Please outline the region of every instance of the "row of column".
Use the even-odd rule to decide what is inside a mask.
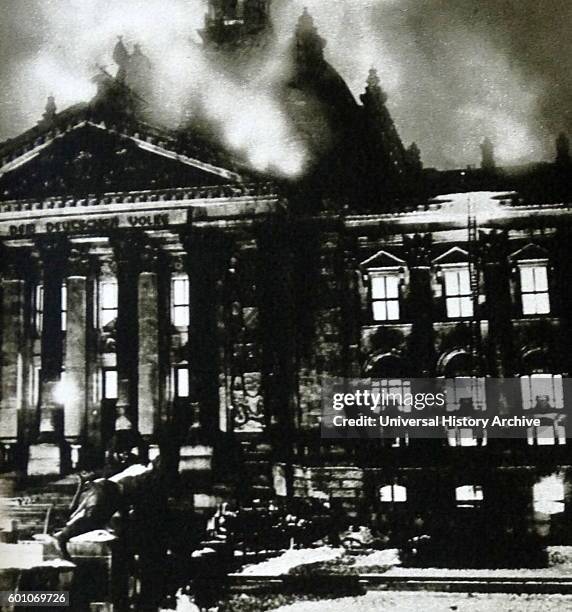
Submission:
[[[38,242],[33,252],[12,248],[3,254],[2,287],[2,346],[0,438],[4,444],[14,445],[18,442],[30,450],[30,460],[34,457],[33,447],[41,445],[81,444],[96,447],[101,444],[101,405],[95,385],[95,377],[101,357],[98,334],[93,323],[95,308],[94,282],[96,261],[87,248],[62,241]],[[143,234],[120,236],[112,240],[119,294],[115,341],[119,387],[118,405],[123,405],[142,435],[152,437],[164,416],[165,393],[161,387],[166,384],[165,352],[160,350],[160,336],[168,334],[161,327],[158,269],[161,252],[144,242]],[[34,339],[33,320],[35,287],[41,282],[43,289],[43,306],[40,345],[41,363],[38,405],[33,400],[30,371],[34,358]],[[66,332],[62,333],[62,282],[66,287]],[[36,263],[38,256],[43,270],[40,281]]]

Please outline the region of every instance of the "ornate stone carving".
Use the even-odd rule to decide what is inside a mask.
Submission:
[[[404,236],[404,244],[406,251],[406,258],[410,267],[430,267],[432,247],[432,238],[430,234],[414,234],[412,237]]]

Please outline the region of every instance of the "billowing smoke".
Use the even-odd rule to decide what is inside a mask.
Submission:
[[[292,36],[297,19],[306,5],[327,43],[326,57],[343,75],[356,97],[361,93],[369,67],[376,66],[389,97],[388,104],[404,142],[415,140],[421,148],[425,164],[451,168],[479,162],[479,143],[486,134],[496,143],[497,160],[503,164],[553,158],[553,139],[562,129],[572,134],[572,37],[572,4],[567,0],[447,0],[273,0],[273,17],[277,39],[266,59],[248,76],[235,77],[215,65],[200,48],[197,32],[203,26],[207,0],[0,0],[0,102],[0,138],[12,136],[39,120],[47,94],[54,93],[59,108],[91,97],[95,91],[91,79],[98,64],[113,70],[110,51],[121,33],[128,45],[139,42],[153,63],[157,89],[161,94],[160,119],[176,126],[189,102],[194,100],[220,125],[223,138],[231,148],[245,153],[254,167],[261,169],[271,166],[288,175],[297,174],[307,159],[280,103],[276,85],[288,74],[287,42]]]

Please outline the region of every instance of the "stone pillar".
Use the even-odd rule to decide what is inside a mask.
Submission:
[[[13,262],[4,265],[3,275],[1,283],[2,289],[2,347],[1,372],[0,439],[2,444],[10,446],[16,443],[23,432],[19,431],[19,421],[23,421],[23,410],[25,406],[25,369],[27,361],[27,346],[25,312],[26,296],[26,284],[22,277],[22,270]],[[7,254],[3,254],[4,262],[7,258]]]
[[[433,297],[431,283],[431,257],[432,241],[430,235],[421,235],[417,234],[410,238],[406,237],[404,243],[410,276],[409,291],[406,304],[406,314],[412,322],[412,329],[408,349],[411,367],[411,375],[418,377],[430,377],[434,375],[435,359],[435,353],[433,319]]]
[[[138,276],[140,263],[139,259],[143,244],[141,233],[126,231],[113,239],[113,244],[117,266],[118,296],[118,310],[116,332],[117,371],[120,382],[117,406],[125,408],[126,416],[133,424],[137,424],[137,402],[138,382],[137,378],[138,354]]]
[[[159,326],[159,294],[157,266],[158,253],[150,247],[146,247],[142,254],[142,263],[144,270],[139,274],[138,283],[138,388],[138,430],[144,436],[151,436],[155,431],[160,419],[160,349]]]
[[[27,472],[31,475],[40,475],[59,474],[62,468],[63,450],[63,422],[61,375],[63,360],[63,336],[61,327],[62,305],[62,285],[68,248],[66,244],[59,240],[40,242],[39,248],[43,269],[43,291],[44,299],[41,344],[40,409],[39,434],[36,443],[30,447]]]
[[[190,284],[190,323],[189,330],[190,402],[199,405],[199,419],[202,435],[206,441],[210,441],[219,428],[219,382],[218,377],[219,367],[217,311],[217,281],[224,273],[224,263],[228,258],[228,247],[222,235],[213,231],[189,230],[181,235],[181,240],[186,251],[186,266]]]
[[[79,438],[85,433],[88,392],[87,377],[87,364],[88,360],[87,349],[88,309],[87,282],[89,266],[89,260],[86,253],[73,249],[69,256],[66,281],[67,293],[67,321],[65,339],[64,387],[65,391],[64,406],[64,434],[69,443],[77,443]]]

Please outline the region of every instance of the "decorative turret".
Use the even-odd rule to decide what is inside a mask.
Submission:
[[[387,95],[382,89],[377,71],[372,67],[368,75],[365,93],[360,96],[363,106],[365,122],[365,132],[370,140],[373,153],[372,161],[378,172],[382,173],[384,180],[391,181],[391,177],[397,179],[403,176],[406,170],[407,159],[405,150],[390,113],[386,105]]]
[[[208,11],[205,17],[205,28],[199,32],[206,46],[213,46],[217,48],[228,47],[257,46],[271,28],[269,5],[271,0],[209,0]]]
[[[57,109],[54,96],[50,95],[47,99],[45,110],[42,116],[42,121],[45,123],[52,123],[56,116]]]
[[[115,46],[112,54],[113,60],[118,66],[118,71],[116,77],[118,80],[122,81],[125,79],[126,71],[127,64],[129,60],[129,54],[124,44],[121,36],[119,36],[118,41]]]
[[[556,155],[555,162],[557,166],[561,167],[570,166],[572,162],[570,151],[570,143],[569,139],[566,134],[562,132],[558,136],[556,140]]]
[[[494,155],[494,146],[491,140],[487,136],[480,145],[481,153],[481,167],[483,170],[490,171],[495,170],[496,166]]]
[[[369,71],[366,83],[367,83],[365,91],[360,97],[364,106],[372,105],[383,106],[387,100],[387,95],[380,86],[380,79],[375,68],[372,67]]]
[[[295,32],[295,58],[299,68],[310,70],[321,64],[324,60],[323,50],[326,45],[326,41],[319,35],[313,19],[306,7],[304,10],[298,21]]]
[[[421,153],[419,148],[415,142],[412,142],[410,146],[406,149],[406,161],[408,168],[411,173],[417,174],[421,172],[423,168],[423,165],[421,159]]]

